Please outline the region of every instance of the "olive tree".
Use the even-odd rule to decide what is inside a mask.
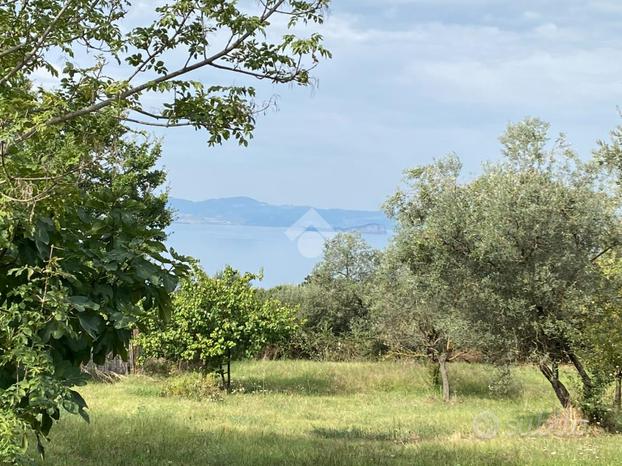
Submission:
[[[596,387],[597,391],[591,401],[594,409],[606,410],[602,398],[607,387],[611,385],[612,380],[615,384],[613,405],[619,413],[622,407],[622,265],[618,251],[612,251],[600,258],[599,263],[607,277],[618,285],[608,295],[598,296],[593,306],[585,310],[585,316],[587,323],[579,339],[582,344],[579,352],[584,357],[591,372],[596,378]]]
[[[348,332],[357,321],[366,319],[369,311],[365,297],[366,289],[372,278],[379,261],[380,253],[369,245],[365,241],[359,233],[340,233],[326,241],[322,259],[315,267],[305,281],[305,286],[308,290],[307,299],[304,304],[303,315],[309,327],[319,327],[325,324],[335,336]]]
[[[504,158],[499,163],[485,165],[482,175],[468,183],[459,183],[460,165],[454,156],[430,166],[408,172],[406,189],[399,192],[392,201],[397,218],[405,227],[406,242],[410,240],[408,260],[415,270],[420,267],[431,271],[430,280],[456,290],[460,297],[458,309],[470,325],[471,331],[479,333],[491,352],[517,359],[529,359],[535,361],[563,406],[572,404],[571,396],[559,375],[559,363],[570,362],[577,369],[586,391],[590,390],[592,381],[577,352],[577,337],[586,323],[582,310],[591,306],[596,293],[602,292],[609,286],[607,278],[597,263],[600,257],[620,242],[620,227],[615,198],[602,188],[597,173],[591,165],[582,163],[561,139],[549,144],[547,124],[534,118],[509,126],[502,139]]]
[[[444,212],[449,222],[455,222],[454,228],[459,228],[461,202],[457,181],[460,165],[456,159],[451,157],[433,166],[406,172],[406,181],[410,182],[416,178],[416,182],[410,185],[412,190],[409,195],[401,191],[388,200],[385,206],[388,215],[398,220],[395,236],[383,256],[383,261],[374,278],[372,290],[372,303],[374,325],[388,347],[399,353],[406,351],[411,355],[427,357],[434,366],[434,383],[440,382],[444,401],[449,401],[451,393],[447,363],[460,356],[462,348],[467,347],[468,335],[463,317],[458,311],[461,304],[461,291],[452,283],[456,264],[439,249],[433,251],[432,246],[437,234],[434,230],[433,212]]]
[[[598,261],[605,274],[615,283],[614,289],[605,297],[598,300],[595,312],[587,312],[588,326],[586,334],[589,343],[584,346],[584,353],[594,368],[610,380],[612,375],[615,381],[614,400],[614,406],[619,413],[622,409],[622,265],[620,248],[615,248],[610,251]],[[622,196],[622,127],[618,127],[611,132],[609,141],[601,141],[596,152],[596,161],[616,182],[616,191],[617,196]]]
[[[461,321],[449,302],[444,303],[421,290],[420,276],[399,262],[384,263],[380,268],[375,278],[371,293],[371,317],[375,332],[392,355],[399,357],[410,357],[423,358],[432,364],[432,382],[436,385],[440,385],[444,402],[451,400],[451,386],[447,364],[460,356],[463,340],[463,330]],[[388,258],[391,254],[390,250],[384,257]]]

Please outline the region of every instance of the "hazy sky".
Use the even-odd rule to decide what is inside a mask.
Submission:
[[[535,115],[552,123],[555,132],[564,131],[578,152],[588,155],[598,139],[606,138],[609,130],[621,122],[617,106],[622,102],[622,1],[540,0],[536,1],[454,0],[334,0],[327,23],[320,29],[335,57],[315,72],[320,84],[315,90],[258,84],[262,97],[279,96],[279,110],[259,118],[255,139],[247,150],[230,144],[220,148],[207,148],[205,134],[187,129],[172,129],[164,133],[164,163],[168,170],[172,195],[195,200],[242,195],[273,203],[314,205],[319,207],[376,208],[393,192],[405,167],[428,163],[435,157],[454,151],[464,160],[467,172],[476,173],[482,161],[499,157],[498,137],[508,122]]]

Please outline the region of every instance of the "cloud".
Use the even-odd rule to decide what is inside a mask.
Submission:
[[[435,157],[454,150],[464,159],[468,171],[477,171],[481,161],[499,155],[497,138],[508,122],[531,114],[551,121],[556,131],[564,130],[581,153],[588,153],[595,142],[617,123],[616,105],[622,102],[622,38],[618,33],[621,21],[614,11],[618,2],[572,0],[504,2],[496,0],[335,0],[327,23],[320,29],[335,57],[314,71],[321,84],[315,92],[257,82],[259,95],[281,94],[278,113],[259,118],[256,138],[246,152],[231,145],[206,151],[203,135],[189,132],[169,133],[165,147],[175,194],[196,199],[245,194],[272,202],[374,208],[394,189],[404,168],[428,162]]]
[[[363,27],[360,19],[352,15],[334,15],[326,29],[325,34],[329,42],[334,45],[336,57],[358,64],[357,70],[367,69],[369,74],[359,74],[360,80],[393,85],[416,95],[445,102],[464,102],[495,106],[527,106],[552,105],[582,107],[586,105],[599,105],[622,97],[621,75],[622,63],[619,59],[622,49],[622,41],[617,40],[613,44],[609,33],[598,34],[591,28],[548,20],[534,21],[537,16],[533,12],[529,14],[532,25],[524,28],[504,27],[500,25],[462,24],[435,22],[413,22],[407,27],[392,29],[380,27]]]
[[[596,1],[586,2],[585,7],[590,10],[597,12],[609,13],[620,14],[622,13],[622,5],[619,1],[605,0],[598,0]]]
[[[420,84],[444,101],[457,101],[495,105],[508,105],[521,106],[533,102],[543,105],[559,105],[576,107],[585,103],[598,104],[622,98],[622,92],[619,78],[622,72],[622,64],[618,61],[619,54],[616,50],[603,49],[558,55],[537,51],[524,58],[509,58],[498,61],[469,60],[441,61],[413,64],[402,78],[406,83],[410,77],[415,85]]]

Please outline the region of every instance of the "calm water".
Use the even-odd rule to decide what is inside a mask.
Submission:
[[[323,238],[331,236],[326,233],[310,232],[300,235],[287,235],[286,228],[221,225],[188,224],[174,223],[170,229],[168,244],[181,254],[188,255],[199,259],[204,269],[210,273],[218,272],[227,264],[241,271],[258,272],[263,269],[265,275],[261,286],[268,287],[284,283],[301,283],[319,260]],[[390,238],[389,234],[365,234],[364,239],[375,248],[384,248]]]

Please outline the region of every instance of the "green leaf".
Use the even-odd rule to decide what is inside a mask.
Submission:
[[[69,296],[69,301],[75,309],[79,311],[79,312],[83,312],[88,309],[97,310],[101,307],[96,303],[86,296]]]

